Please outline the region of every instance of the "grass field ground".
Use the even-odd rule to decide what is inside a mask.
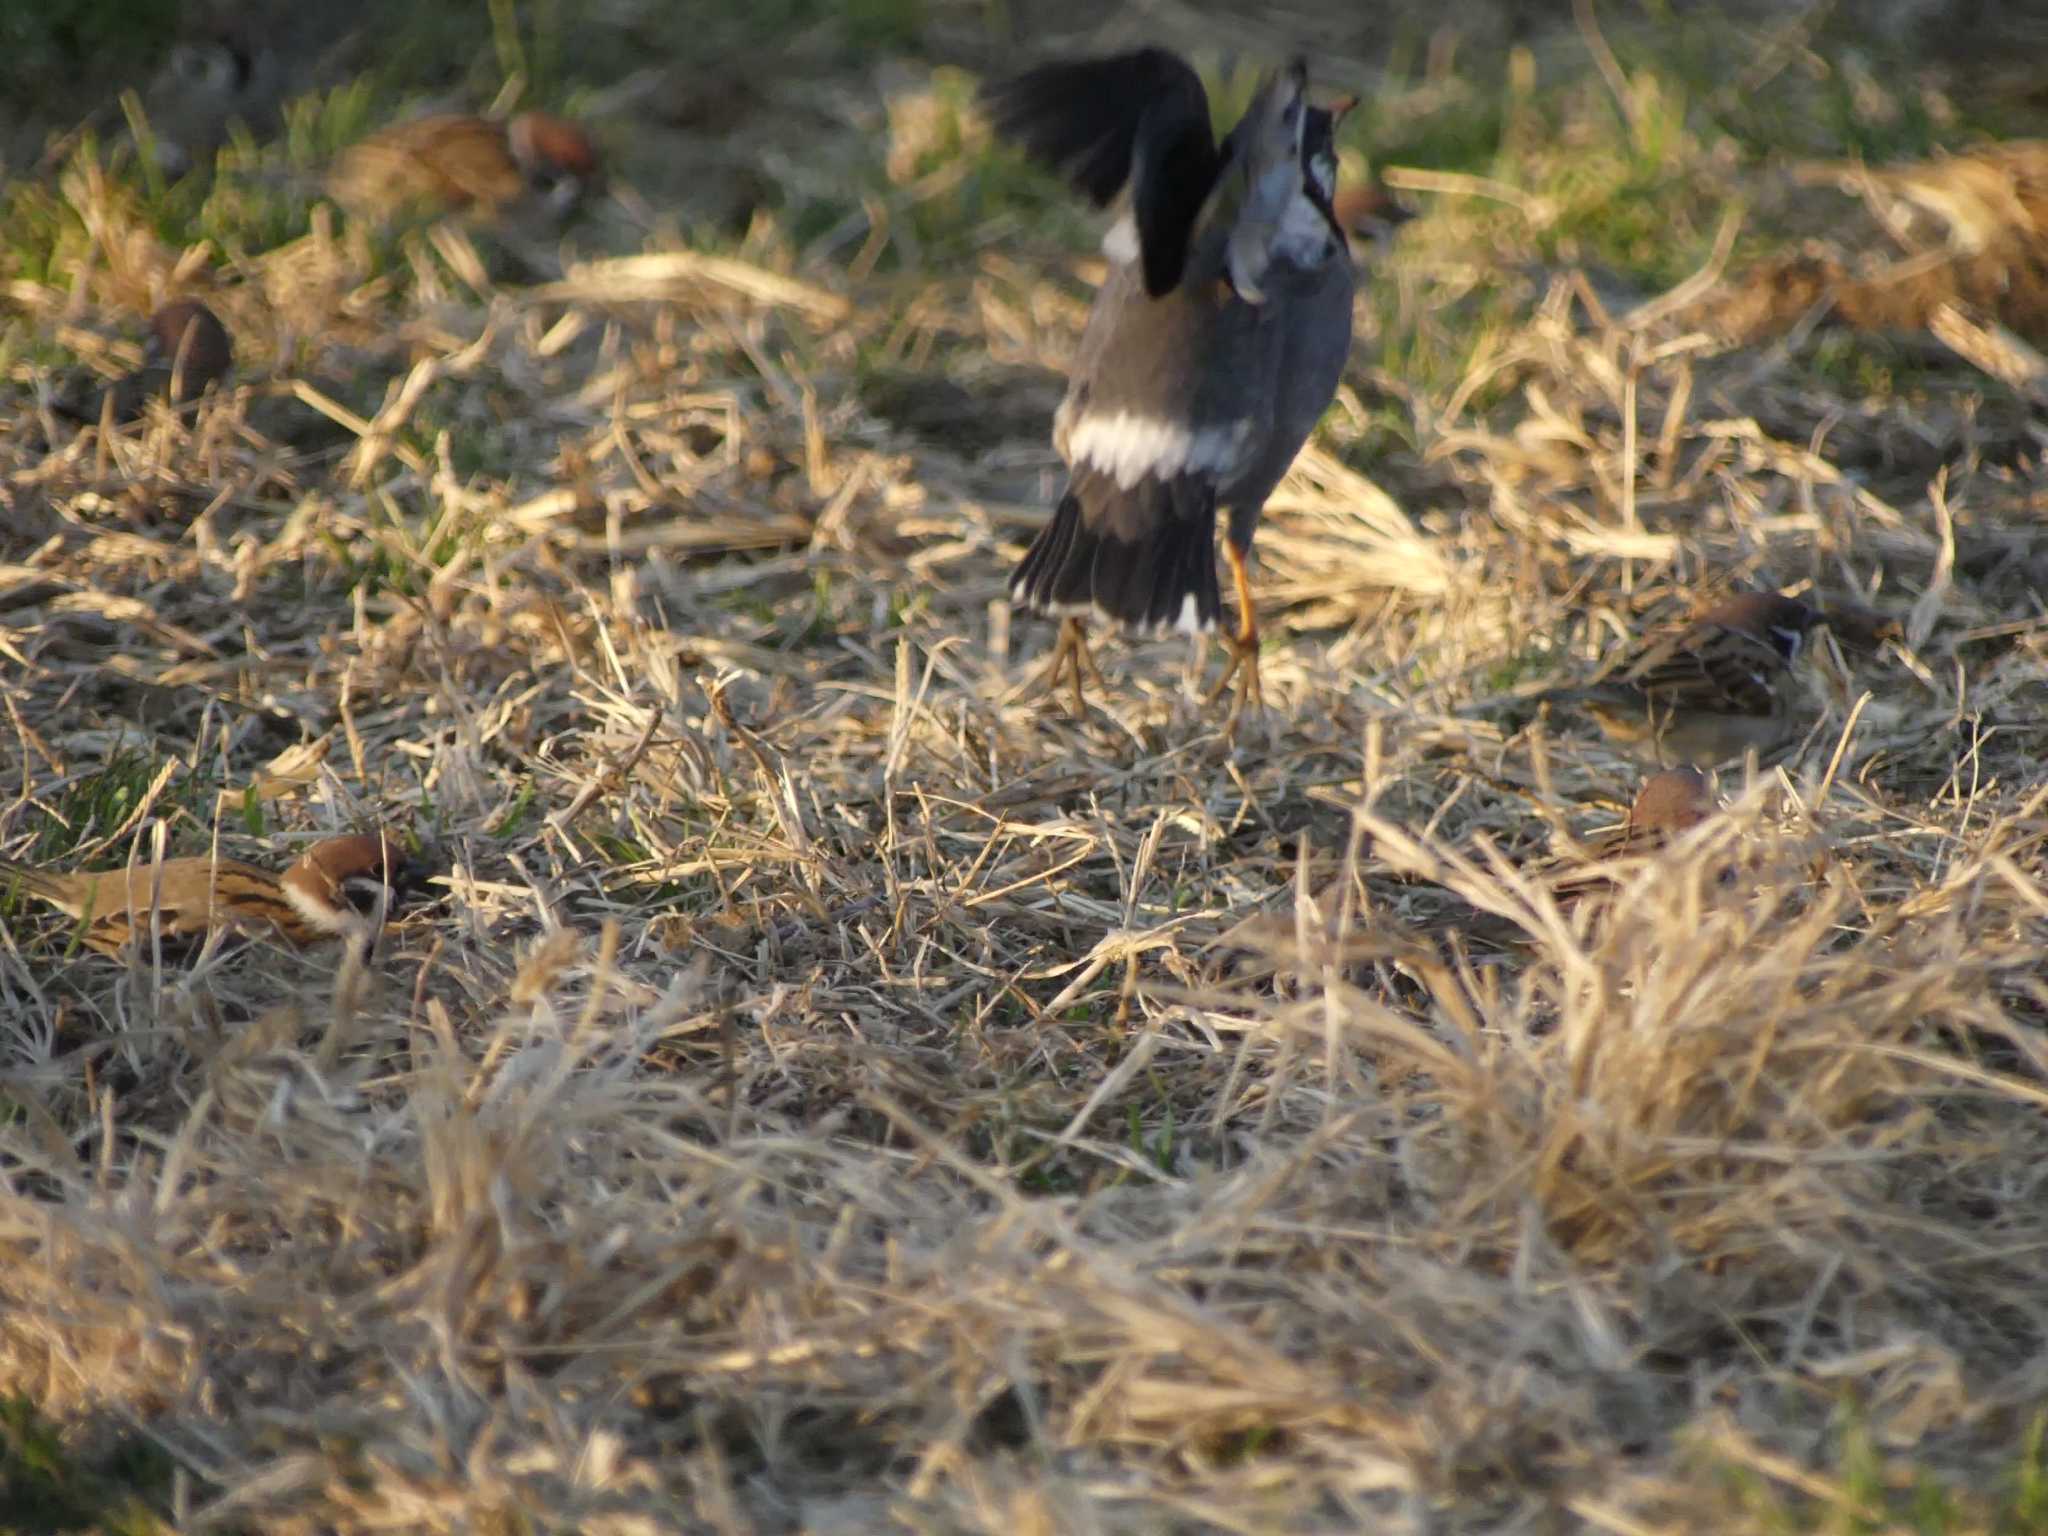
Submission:
[[[275,865],[309,837],[378,822],[401,830],[438,878],[367,957],[223,944],[184,964],[110,961],[17,891],[0,922],[0,1528],[122,1531],[1463,1531],[2048,1532],[2048,891],[2048,495],[2037,407],[1924,339],[1815,326],[1731,348],[1690,317],[1751,263],[1823,237],[1852,251],[1881,238],[1853,199],[1786,183],[1797,157],[1918,155],[2037,121],[1988,64],[1875,45],[1857,11],[1452,8],[1431,28],[1302,4],[1258,13],[897,0],[757,13],[618,2],[592,22],[566,4],[410,9],[221,153],[215,176],[168,183],[119,148],[119,115],[6,188],[0,446],[0,852],[64,868],[213,847]],[[1184,644],[1105,645],[1111,692],[1085,720],[1021,695],[1050,636],[1004,605],[1005,576],[1059,487],[1047,429],[1097,272],[1091,220],[988,136],[971,103],[979,74],[1035,52],[1144,38],[1193,49],[1227,100],[1297,37],[1331,87],[1368,93],[1346,152],[1384,167],[1423,213],[1362,292],[1354,367],[1259,542],[1268,714],[1229,742]],[[1611,894],[1564,907],[1539,872],[1619,820],[1642,770],[1561,724],[1510,734],[1477,701],[1590,673],[1636,633],[1736,585],[1854,598],[1899,621],[1903,638],[1866,657],[1823,642],[1806,674],[1814,729],[1781,761],[1721,775],[1722,812],[1666,853],[1617,865]],[[590,120],[615,164],[612,192],[549,270],[460,227],[366,232],[317,202],[310,177],[341,143],[430,99],[552,105]],[[205,296],[238,338],[234,385],[195,411],[101,433],[47,409],[74,373],[132,367],[143,315],[171,291]]]

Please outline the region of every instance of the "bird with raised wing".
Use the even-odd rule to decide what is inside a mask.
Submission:
[[[1077,713],[1084,708],[1083,675],[1095,676],[1082,619],[1149,634],[1213,632],[1222,616],[1214,540],[1219,509],[1227,515],[1224,546],[1239,606],[1229,665],[1211,698],[1237,678],[1231,721],[1260,695],[1257,622],[1249,584],[1252,542],[1262,509],[1333,396],[1350,349],[1355,270],[1336,209],[1335,128],[1349,105],[1311,106],[1302,61],[1265,80],[1239,123],[1217,144],[1206,93],[1192,67],[1170,52],[1151,48],[1111,57],[1045,65],[990,88],[985,97],[995,128],[1117,216],[1103,244],[1112,269],[1093,307],[1054,427],[1054,445],[1070,471],[1065,492],[1010,580],[1016,605],[1061,619],[1060,637],[1043,685],[1051,690],[1070,669]]]

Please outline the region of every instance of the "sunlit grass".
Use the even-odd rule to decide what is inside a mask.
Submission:
[[[1396,248],[1369,256],[1345,389],[1261,526],[1256,573],[1269,708],[1226,737],[1212,647],[1100,639],[1106,684],[1081,720],[1025,694],[1051,626],[1007,608],[1005,578],[1060,486],[1050,418],[1086,314],[1104,217],[988,133],[978,72],[1038,57],[1004,8],[967,0],[429,7],[374,4],[380,40],[357,77],[293,94],[274,133],[239,132],[200,175],[167,182],[109,124],[1,194],[6,428],[0,435],[0,840],[30,865],[111,867],[154,838],[280,865],[316,834],[393,826],[435,877],[371,953],[258,944],[163,969],[86,954],[19,889],[0,916],[0,1524],[32,1529],[865,1529],[1622,1530],[2021,1536],[2048,1524],[2041,1419],[2014,1408],[2014,1367],[2041,1352],[2039,760],[2048,749],[2031,417],[1984,408],[1909,343],[1822,331],[1776,355],[1629,318],[1702,268],[1735,213],[1734,267],[1798,239],[1766,194],[1787,157],[1915,152],[1974,130],[1881,53],[1852,70],[1818,32],[1776,65],[1771,24],[1714,28],[1685,6],[1599,7],[1618,77],[1569,20],[1461,52],[1455,17],[1404,17],[1316,75],[1377,84],[1344,129],[1351,161],[1433,176]],[[1503,726],[1493,696],[1578,679],[1704,594],[1742,585],[1872,601],[1911,632],[1874,656],[1806,658],[1798,744],[1722,775],[1710,824],[1567,895],[1645,772],[1563,717]],[[634,170],[543,280],[492,259],[484,230],[366,231],[322,206],[334,153],[384,122],[446,105],[576,107]],[[150,303],[202,292],[236,328],[238,376],[202,409],[116,427],[43,418],[61,370],[129,358]],[[1213,22],[1185,35],[1225,122],[1253,90],[1264,48]],[[741,73],[731,124],[696,128],[676,93]],[[678,212],[724,177],[743,189],[722,218]]]

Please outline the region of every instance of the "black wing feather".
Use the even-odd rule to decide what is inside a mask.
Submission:
[[[1155,299],[1175,289],[1184,274],[1195,223],[1229,153],[1219,154],[1206,116],[1198,123],[1190,121],[1179,105],[1162,100],[1154,102],[1142,115],[1135,141],[1132,211],[1138,235],[1147,294]]]
[[[1106,477],[1087,470],[1079,472],[1011,578],[1011,600],[1029,610],[1068,613],[1090,609],[1127,629],[1154,632],[1177,626],[1188,598],[1193,597],[1195,626],[1206,631],[1219,621],[1221,602],[1214,551],[1215,489],[1194,476],[1162,481],[1148,477],[1127,490]]]
[[[1106,58],[1050,63],[984,89],[983,102],[997,131],[1067,179],[1099,207],[1111,203],[1130,178],[1142,126],[1160,153],[1171,147],[1173,161],[1213,176],[1217,157],[1206,92],[1192,67],[1168,50],[1149,48]]]

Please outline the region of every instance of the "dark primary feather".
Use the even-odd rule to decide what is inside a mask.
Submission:
[[[982,100],[998,133],[1065,177],[1100,207],[1111,203],[1129,179],[1142,127],[1153,154],[1183,158],[1200,170],[1204,147],[1211,180],[1216,154],[1206,93],[1193,69],[1168,50],[1149,48],[1106,58],[1047,64],[986,88]]]
[[[1011,579],[1012,601],[1042,612],[1092,612],[1138,632],[1162,632],[1178,625],[1186,599],[1193,597],[1195,627],[1205,631],[1218,622],[1222,607],[1214,556],[1214,487],[1192,476],[1146,480],[1126,493],[1097,474],[1080,473]]]
[[[1195,226],[1225,158],[1217,152],[1205,114],[1198,124],[1187,118],[1178,105],[1161,100],[1146,108],[1136,136],[1132,175],[1132,208],[1148,295],[1156,299],[1177,287],[1185,272]]]

